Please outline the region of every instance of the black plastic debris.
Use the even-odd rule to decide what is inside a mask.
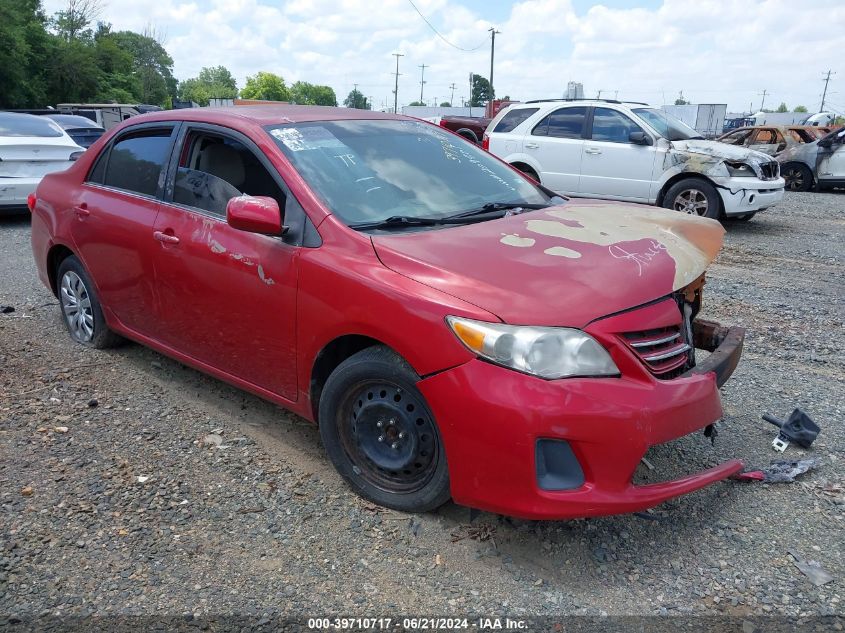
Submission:
[[[6,305],[0,305],[0,313],[5,314],[13,313],[16,309],[12,306]]]
[[[762,419],[780,428],[780,433],[773,443],[776,450],[783,452],[788,444],[793,441],[805,449],[809,448],[820,432],[820,428],[805,411],[797,407],[785,422],[768,414],[763,414]]]
[[[768,483],[789,483],[794,481],[796,477],[809,471],[818,465],[818,459],[810,459],[790,461],[780,461],[772,462],[768,468],[746,471],[733,476],[733,478],[742,481],[762,481]]]

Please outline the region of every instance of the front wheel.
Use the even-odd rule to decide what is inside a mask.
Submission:
[[[74,255],[62,260],[57,272],[57,291],[64,320],[69,333],[76,342],[99,349],[113,347],[121,342],[121,338],[107,327],[99,301],[91,279],[79,260]]]
[[[693,215],[715,219],[720,218],[720,197],[714,186],[703,180],[696,178],[687,178],[675,183],[666,193],[663,200],[663,207]]]
[[[329,377],[321,394],[319,406],[319,425],[322,441],[335,468],[358,494],[380,505],[407,512],[424,512],[437,508],[450,498],[448,471],[443,443],[435,420],[416,384],[419,379],[406,362],[386,347],[366,348],[342,362]]]
[[[801,163],[787,163],[782,169],[782,174],[785,181],[785,188],[790,191],[803,192],[810,191],[814,183],[813,175],[809,167]]]

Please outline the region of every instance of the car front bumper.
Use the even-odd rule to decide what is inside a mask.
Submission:
[[[549,381],[515,372],[477,359],[421,380],[418,384],[437,419],[446,449],[453,499],[459,504],[526,519],[565,519],[639,511],[722,480],[742,470],[742,461],[734,460],[679,479],[641,486],[632,484],[633,473],[649,448],[703,429],[723,416],[717,387],[729,377],[741,355],[744,330],[711,324],[703,327],[697,321],[695,329],[696,343],[713,349],[709,357],[687,373],[672,380],[659,380],[653,377],[577,378]],[[581,474],[572,488],[552,490],[542,484],[546,459],[539,456],[547,441],[565,443]]]
[[[763,210],[780,202],[784,195],[785,181],[781,178],[770,181],[765,181],[754,178],[724,178],[717,182],[717,189],[722,199],[725,216],[737,216]]]

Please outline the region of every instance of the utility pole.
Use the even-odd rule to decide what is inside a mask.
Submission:
[[[491,101],[495,93],[493,85],[494,57],[495,47],[495,38],[496,34],[502,33],[493,27],[487,30],[491,33],[491,48],[490,71],[490,88],[491,96],[490,94]]]
[[[601,99],[601,95],[603,91],[602,89],[599,89],[597,93],[597,95],[596,99],[599,100]]]
[[[421,69],[421,79],[420,84],[421,88],[420,97],[420,102],[424,103],[423,92],[424,86],[426,82],[425,83],[424,76],[424,71],[427,66],[423,64],[419,66]]]
[[[399,69],[399,58],[405,54],[395,53],[391,55],[396,56],[395,86],[393,91],[394,97],[394,114],[398,113],[398,77],[400,76]]]
[[[766,89],[764,89],[762,93],[760,93],[762,97],[761,102],[760,111],[763,111],[764,102],[767,95],[768,94]]]
[[[824,79],[825,85],[824,91],[822,97],[821,104],[819,110],[824,112],[824,107],[825,103],[827,90],[831,75],[831,70],[827,70],[827,75]]]
[[[456,87],[455,83],[453,82],[450,86],[451,92],[450,103],[453,107],[454,105],[454,94]]]
[[[469,93],[470,95],[468,103],[469,107],[469,116],[472,117],[472,106],[474,90],[473,89],[473,77],[474,73],[470,71],[469,76]]]

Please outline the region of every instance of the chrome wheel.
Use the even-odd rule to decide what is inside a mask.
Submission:
[[[696,189],[690,189],[682,191],[676,196],[672,207],[674,210],[701,216],[706,216],[708,209],[708,200],[704,193]]]
[[[63,312],[71,334],[76,340],[86,343],[92,340],[94,333],[94,318],[90,294],[80,276],[75,272],[71,270],[66,272],[62,278],[60,289],[60,298]]]

